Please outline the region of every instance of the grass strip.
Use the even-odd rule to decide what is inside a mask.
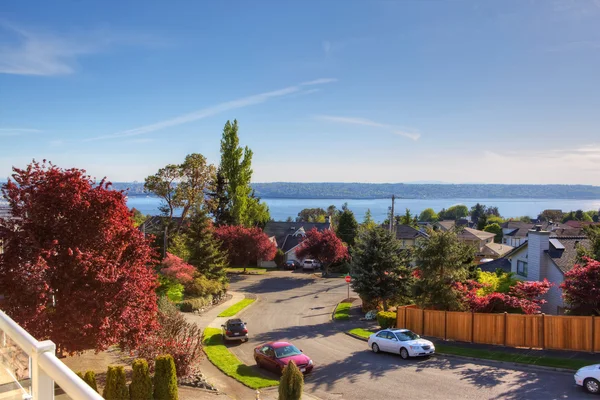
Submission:
[[[265,274],[268,270],[265,268],[251,267],[247,267],[246,269],[246,273],[251,274]],[[244,268],[242,267],[227,267],[229,268],[225,268],[226,273],[232,273],[239,274],[244,273]]]
[[[334,316],[334,320],[348,320],[349,318],[349,314],[350,308],[352,305],[352,303],[345,303],[343,302],[338,304],[335,311]]]
[[[253,389],[257,389],[279,385],[279,380],[265,378],[257,371],[251,367],[242,363],[235,355],[231,353],[223,343],[221,329],[207,327],[204,331],[204,350],[209,360],[225,374],[235,379],[241,383]]]
[[[244,299],[228,308],[219,314],[218,317],[230,317],[235,315],[243,309],[251,304],[256,300],[254,299]]]
[[[566,358],[539,356],[532,354],[523,354],[508,352],[491,350],[477,349],[459,346],[454,346],[438,342],[435,343],[436,353],[468,357],[480,359],[517,363],[529,365],[541,366],[576,370],[591,363],[589,361]],[[347,333],[366,339],[374,332],[360,328],[356,328],[348,331]]]

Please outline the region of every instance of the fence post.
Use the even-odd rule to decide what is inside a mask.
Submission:
[[[407,326],[407,312],[408,308],[405,307],[404,310],[404,329],[408,329]]]
[[[425,335],[425,329],[424,331],[425,323],[425,309],[422,309],[422,335]]]
[[[446,342],[447,338],[447,310],[444,310],[444,339]]]
[[[36,348],[32,349],[31,358],[31,368],[30,372],[33,398],[37,400],[54,400],[54,382],[43,369],[39,366],[39,357],[42,353],[49,352],[55,355],[56,347],[52,341],[46,340],[40,342]]]
[[[594,353],[595,348],[594,344],[595,346],[595,319],[594,315],[592,315],[591,328],[592,333],[591,336],[591,352]]]
[[[471,343],[474,343],[474,312],[471,312],[472,317],[471,318]]]
[[[545,325],[545,314],[543,313],[542,312],[541,317],[542,324],[541,329],[542,341],[542,349],[544,349],[546,348],[546,344]]]
[[[507,344],[507,312],[504,312],[504,346],[508,345]]]

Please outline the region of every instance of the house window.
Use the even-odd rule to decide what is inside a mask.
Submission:
[[[517,274],[521,276],[527,277],[527,269],[528,263],[520,260],[518,260],[517,263]]]

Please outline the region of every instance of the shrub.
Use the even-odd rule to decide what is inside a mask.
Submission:
[[[194,276],[197,272],[195,267],[187,263],[180,258],[172,254],[168,253],[163,261],[162,261],[160,273],[180,283],[186,283],[191,282],[194,278]]]
[[[397,315],[395,312],[388,312],[382,311],[377,313],[377,321],[381,328],[384,329],[392,327],[395,327],[396,323]]]
[[[185,312],[192,312],[203,308],[208,306],[212,304],[213,299],[213,295],[209,295],[204,297],[189,299],[185,300],[180,303],[180,311]]]
[[[285,254],[282,249],[277,249],[274,259],[274,261],[277,267],[281,267],[284,266],[285,260]]]
[[[107,372],[106,385],[103,392],[102,396],[107,400],[119,400],[128,399],[129,395],[124,368],[121,366],[109,366]]]
[[[88,370],[85,374],[84,378],[83,378],[86,383],[93,389],[97,392],[98,392],[97,384],[96,380],[96,376],[94,371]]]
[[[82,372],[76,372],[76,375],[83,380],[84,378],[84,376]]]
[[[300,400],[302,396],[303,386],[304,382],[303,379],[303,375],[294,362],[295,361],[291,361],[284,367],[279,386],[279,400]]]
[[[214,296],[221,293],[226,290],[226,286],[223,282],[216,280],[211,280],[207,278],[203,275],[201,275],[196,278],[190,283],[186,285],[185,291],[188,296],[195,297],[206,297],[209,295]]]
[[[145,359],[136,359],[132,365],[133,372],[132,379],[129,390],[131,400],[153,400],[153,390],[152,381],[150,376],[148,364]]]
[[[162,400],[178,400],[178,395],[177,380],[175,364],[173,358],[169,355],[163,355],[156,358],[155,362],[156,368],[154,379],[154,398]]]
[[[168,277],[158,274],[158,280],[160,284],[156,291],[159,296],[166,296],[170,300],[174,302],[181,301],[183,297],[184,287],[182,284]]]
[[[182,314],[177,312],[173,313],[168,313],[160,312],[159,319],[160,329],[147,338],[145,342],[138,347],[137,351],[138,357],[146,359],[149,365],[150,372],[155,370],[154,359],[159,355],[164,354],[168,354],[173,357],[176,367],[177,376],[182,377],[189,375],[191,371],[191,366],[200,359],[202,353],[201,332],[196,324],[187,322]]]

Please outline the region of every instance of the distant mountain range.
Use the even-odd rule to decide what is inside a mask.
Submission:
[[[257,196],[264,198],[331,199],[366,199],[389,198],[394,195],[400,198],[434,199],[440,198],[515,198],[560,199],[600,199],[600,186],[584,185],[548,185],[474,184],[390,183],[308,183],[286,182],[274,182],[270,183],[256,183],[252,184]],[[144,195],[143,183],[135,182],[115,182],[112,187],[119,190],[129,189],[128,195]]]

